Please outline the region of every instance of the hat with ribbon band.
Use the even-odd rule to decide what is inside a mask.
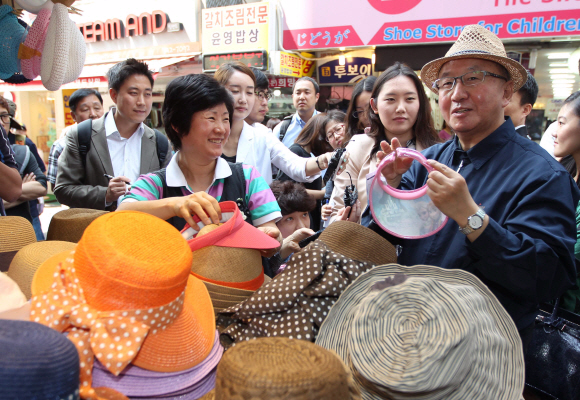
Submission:
[[[376,267],[363,274],[345,290],[330,311],[320,330],[316,343],[337,353],[349,367],[365,399],[445,399],[449,400],[470,399],[489,399],[520,400],[524,387],[524,363],[521,339],[513,321],[489,289],[475,276],[465,271],[420,265],[409,267],[391,264]]]
[[[514,92],[518,90],[525,84],[528,75],[526,69],[518,62],[507,57],[506,51],[502,42],[494,33],[480,25],[467,25],[463,29],[460,35],[456,41],[451,47],[444,57],[437,59],[426,64],[422,69],[420,75],[422,80],[431,91],[437,92],[433,85],[439,74],[441,67],[446,63],[453,60],[471,58],[488,60],[499,64],[506,68],[514,85]]]
[[[31,319],[65,333],[76,346],[81,359],[81,398],[93,398],[95,394],[92,388],[92,368],[95,356],[112,374],[118,375],[131,363],[141,368],[162,372],[172,372],[186,370],[202,363],[211,351],[215,336],[215,321],[209,293],[201,281],[190,275],[191,252],[186,242],[173,227],[161,219],[140,212],[124,211],[104,215],[94,221],[85,231],[75,250],[69,253],[64,260],[55,265],[56,256],[41,265],[37,272],[40,279],[34,278]],[[134,234],[137,226],[140,234]]]

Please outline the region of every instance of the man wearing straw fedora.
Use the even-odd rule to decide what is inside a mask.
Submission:
[[[446,122],[458,135],[452,140],[423,151],[434,171],[430,173],[424,168],[408,159],[400,159],[382,171],[390,186],[413,190],[427,184],[427,192],[433,202],[450,219],[443,229],[434,235],[418,240],[403,240],[399,263],[406,265],[425,264],[466,270],[476,275],[489,287],[509,313],[523,337],[525,329],[533,324],[540,303],[554,299],[573,286],[576,273],[573,250],[576,241],[575,208],[580,197],[580,192],[569,175],[552,157],[533,142],[518,135],[511,120],[504,117],[504,110],[513,95],[526,81],[527,73],[522,65],[508,58],[501,40],[490,31],[476,24],[465,27],[457,40],[444,57],[428,63],[421,70],[421,78],[430,89],[439,95],[439,106]],[[383,141],[380,159],[401,145],[394,138],[390,146]]]

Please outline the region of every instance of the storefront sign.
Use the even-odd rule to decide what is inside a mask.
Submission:
[[[298,78],[288,77],[269,77],[269,87],[272,88],[292,88]]]
[[[480,0],[472,2],[461,0],[398,0],[394,1],[360,0],[354,7],[351,0],[280,0],[285,18],[286,28],[284,32],[283,44],[285,49],[315,49],[372,45],[432,43],[437,42],[452,42],[457,38],[466,24],[479,24],[492,31],[503,39],[512,39],[569,36],[580,35],[580,0]]]
[[[208,54],[204,54],[203,59],[203,71],[206,72],[216,71],[220,66],[228,62],[237,61],[244,63],[249,67],[252,67],[263,70],[267,70],[267,55],[266,51],[256,51],[254,52],[249,52],[225,54],[218,54],[214,55]]]
[[[70,97],[76,90],[77,89],[63,89],[62,91],[64,107],[64,112],[65,126],[69,126],[74,124],[75,122],[72,116],[71,110],[69,105],[69,101]]]
[[[371,58],[365,57],[352,57],[350,58],[346,58],[345,65],[340,65],[340,60],[336,58],[319,65],[318,72],[319,83],[323,85],[326,84],[351,84],[369,76],[372,74],[372,62]]]
[[[285,75],[297,77],[309,76],[310,77],[312,76],[315,68],[315,61],[304,60],[304,59],[293,54],[284,52],[280,52],[280,74]]]
[[[167,17],[165,12],[157,10],[150,13],[144,12],[138,16],[134,14],[128,14],[124,21],[117,18],[109,19],[103,22],[98,20],[93,22],[77,23],[77,25],[83,34],[86,43],[119,39],[132,36],[141,36],[147,34],[153,34],[165,31],[167,24]]]
[[[268,50],[269,4],[260,2],[235,6],[210,8],[202,10],[202,33],[203,49],[204,53],[220,53],[229,51]]]

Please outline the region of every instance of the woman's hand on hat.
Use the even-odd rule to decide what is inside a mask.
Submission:
[[[274,249],[268,249],[260,250],[261,255],[267,258],[271,257],[279,251],[283,242],[283,238],[281,233],[274,222],[270,221],[257,227],[260,231],[277,240],[280,244],[280,246]]]
[[[357,199],[356,203],[352,207],[350,206],[343,208],[337,212],[336,220],[353,222],[357,223],[360,221],[361,211],[361,207],[360,200]]]
[[[184,218],[189,225],[195,230],[199,230],[197,223],[193,220],[193,215],[197,215],[204,225],[219,224],[221,217],[221,210],[216,199],[205,192],[197,192],[190,195],[182,197],[175,197],[171,203],[175,216]]]
[[[315,232],[308,228],[300,228],[294,232],[289,236],[283,240],[282,246],[280,250],[280,257],[284,260],[289,256],[294,253],[300,251],[300,247],[299,242],[315,234]]]
[[[391,186],[395,188],[399,186],[402,176],[410,167],[413,161],[413,159],[409,157],[398,157],[396,152],[394,162],[385,166],[381,171],[387,182]],[[390,145],[385,141],[380,142],[381,150],[377,152],[377,164],[379,164],[385,157],[393,152],[398,148],[402,147],[398,139],[397,138],[393,138]]]

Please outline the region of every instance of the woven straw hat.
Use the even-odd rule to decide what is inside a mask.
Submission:
[[[66,241],[75,243],[79,242],[85,230],[93,220],[109,212],[99,210],[80,208],[71,208],[59,212],[54,215],[51,220],[47,234],[47,240],[50,241],[55,240]]]
[[[6,216],[0,218],[0,272],[6,272],[9,268],[11,261],[19,250],[29,244],[36,242],[36,236],[33,228],[30,222],[24,218],[15,216]]]
[[[462,31],[459,37],[446,54],[445,57],[437,59],[426,64],[421,71],[421,79],[434,93],[433,83],[438,77],[439,71],[444,64],[450,61],[457,59],[474,58],[487,60],[495,62],[506,68],[509,73],[511,79],[514,83],[514,93],[524,85],[527,79],[527,71],[521,64],[507,57],[504,46],[500,39],[492,32],[480,25],[466,25]]]
[[[51,91],[55,91],[59,89],[61,85],[71,82],[78,78],[83,68],[86,56],[86,47],[83,36],[73,21],[69,18],[67,7],[59,3],[54,5],[47,32],[41,59],[41,72],[42,82],[46,89]]]
[[[158,323],[160,317],[147,310],[162,309],[185,293],[182,310],[168,326],[149,331],[132,363],[136,366],[154,371],[165,372],[183,371],[201,363],[210,353],[215,337],[215,321],[210,298],[202,282],[190,274],[191,262],[191,252],[186,242],[172,226],[158,218],[141,212],[123,211],[104,215],[95,220],[86,230],[74,251],[60,257],[69,259],[74,257],[72,269],[81,288],[87,305],[98,312],[142,310],[133,314],[151,313],[152,317],[145,320]],[[59,260],[59,256],[55,256],[42,264],[37,271],[33,284],[33,302],[52,287],[54,272]],[[137,226],[140,234],[134,234]]]
[[[316,343],[328,349],[336,351],[349,367],[365,399],[403,399],[412,398],[433,399],[475,399],[482,398],[512,400],[520,399],[524,388],[524,364],[521,340],[513,321],[489,289],[475,276],[463,270],[449,270],[423,265],[408,267],[391,264],[376,267],[361,276],[347,288],[333,307],[321,328]]]
[[[16,282],[4,273],[0,273],[0,313],[18,308],[24,305],[27,300]]]
[[[241,343],[225,353],[217,369],[216,384],[214,395],[216,400],[235,399],[242,399],[315,400],[341,400],[360,399],[359,391],[353,383],[352,376],[336,354],[310,342],[283,338],[261,338]]]
[[[57,254],[67,251],[75,250],[76,244],[70,242],[58,241],[41,241],[24,247],[16,254],[11,263],[7,273],[20,287],[27,299],[30,299],[32,295],[31,287],[33,278],[36,271],[44,261]]]
[[[18,321],[0,320],[0,385],[3,399],[79,399],[79,359],[75,346],[62,335],[51,329],[40,324],[27,321]]]

